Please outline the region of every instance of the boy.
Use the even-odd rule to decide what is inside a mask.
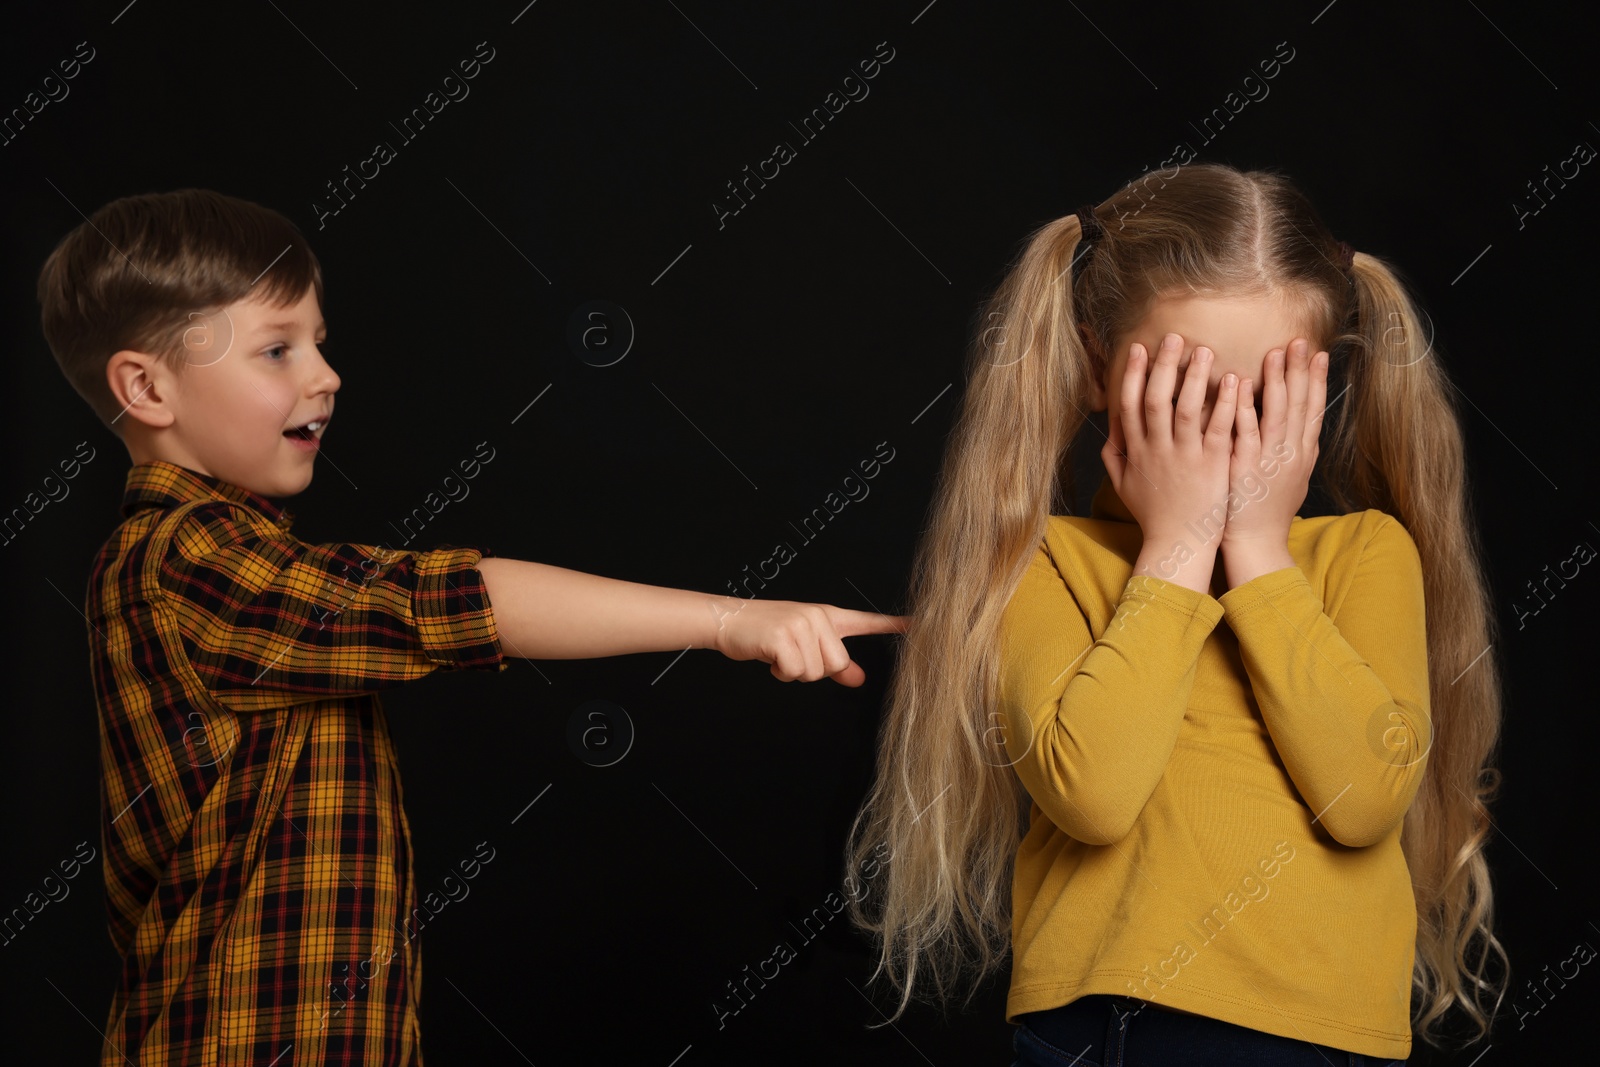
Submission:
[[[304,544],[289,533],[293,513],[272,501],[307,487],[341,380],[322,357],[321,266],[292,222],[254,204],[200,189],[118,199],[68,235],[49,256],[38,281],[44,334],[66,377],[130,452],[121,522],[93,562],[86,605],[101,741],[103,848],[112,940],[125,960],[105,1029],[103,1064],[422,1064],[416,1008],[421,978],[409,837],[394,754],[377,692],[441,669],[507,669],[503,657],[576,658],[701,646],[770,663],[779,680],[831,678],[854,687],[865,679],[840,637],[905,630],[907,618],[811,604],[722,597],[620,581],[459,547],[403,552],[356,544]]]

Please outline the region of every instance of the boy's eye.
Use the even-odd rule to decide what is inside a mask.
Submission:
[[[279,344],[273,346],[267,350],[265,354],[270,355],[275,352],[286,352],[287,345]]]

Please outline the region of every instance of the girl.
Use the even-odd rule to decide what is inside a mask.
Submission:
[[[969,971],[973,989],[1012,952],[1007,1011],[1019,1064],[1362,1064],[1402,1060],[1453,1005],[1484,1035],[1505,988],[1483,972],[1496,940],[1484,847],[1500,713],[1494,622],[1467,498],[1461,431],[1447,379],[1395,269],[1334,239],[1304,196],[1278,173],[1192,163],[1041,227],[986,309],[993,327],[972,348],[968,387],[913,569],[908,647],[891,685],[875,782],[850,832],[849,863],[888,845],[890,858],[869,906],[852,894],[851,919],[874,936],[879,965],[900,992],[897,1019],[917,991],[942,1001]],[[1089,410],[1106,411],[1102,479],[1088,518],[1071,517],[1072,447]],[[1331,507],[1300,517],[1314,470]],[[1331,424],[1328,456],[1317,464],[1324,409]]]

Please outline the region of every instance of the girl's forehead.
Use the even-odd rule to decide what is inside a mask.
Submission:
[[[1186,355],[1197,346],[1208,347],[1220,358],[1253,359],[1263,357],[1270,349],[1285,346],[1296,337],[1311,338],[1311,325],[1303,308],[1280,297],[1268,295],[1187,295],[1163,297],[1153,302],[1145,317],[1135,326],[1127,340],[1155,346],[1168,332],[1182,335]]]

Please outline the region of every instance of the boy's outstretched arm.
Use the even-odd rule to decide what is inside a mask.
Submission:
[[[712,648],[735,660],[759,659],[772,665],[771,673],[781,681],[831,679],[851,687],[863,684],[865,672],[851,660],[841,638],[868,633],[904,632],[910,617],[885,615],[822,604],[749,599],[647,585],[530,561],[488,556],[478,562],[505,654],[530,659],[591,658],[641,652]]]

